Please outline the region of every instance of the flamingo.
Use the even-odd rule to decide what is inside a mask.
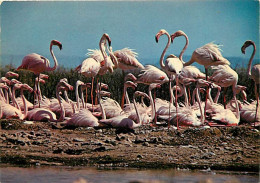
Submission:
[[[3,103],[1,106],[4,118],[17,118],[23,120],[27,115],[27,110],[26,103],[24,99],[23,92],[23,90],[29,90],[31,92],[34,90],[29,86],[26,84],[15,83],[13,87],[13,93],[15,93],[15,90],[20,89],[21,89],[21,96],[23,99],[23,103],[25,107],[23,108],[25,109],[23,113],[20,109],[19,109],[7,103]],[[12,100],[16,102],[15,95],[12,95]]]
[[[121,101],[121,107],[123,110],[124,106],[124,100],[126,100],[126,104],[130,104],[129,97],[127,91],[125,87],[125,85],[124,86],[123,93]],[[136,81],[137,79],[132,73],[128,73],[124,78],[124,82],[125,84],[127,80],[129,79],[133,81]],[[133,82],[132,84],[136,87],[136,86]]]
[[[168,74],[169,78],[169,92],[171,97],[170,100],[174,99],[173,98],[171,95],[171,80],[173,77],[173,75],[176,79],[176,85],[178,85],[178,77],[175,77],[179,75],[183,67],[183,64],[181,60],[176,56],[172,54],[167,57],[165,61],[165,65],[163,62],[165,54],[171,42],[171,38],[169,34],[166,30],[162,29],[157,33],[155,38],[157,43],[158,43],[160,36],[165,34],[168,38],[168,42],[160,58],[160,65],[163,70]],[[177,90],[176,92],[176,100],[175,98],[176,114],[177,112]],[[170,110],[170,104],[169,106],[169,112]],[[177,124],[177,129],[178,127],[178,122]]]
[[[199,126],[204,124],[205,118],[203,111],[199,93],[200,91],[200,87],[206,86],[210,85],[208,84],[210,83],[202,79],[198,79],[196,82],[195,94],[197,99],[198,105],[200,112],[200,120],[197,116],[197,105],[196,107],[192,106],[187,106],[181,107],[179,108],[178,117],[179,123],[186,126]],[[174,112],[170,115],[172,115],[172,119],[171,119],[174,123],[177,121],[176,118],[177,114]]]
[[[79,109],[81,110],[77,113],[73,114],[73,116],[69,119],[65,121],[65,125],[68,126],[73,126],[92,127],[99,126],[99,122],[98,120],[88,109],[84,108],[83,109]],[[101,109],[102,119],[106,119],[106,117],[104,109],[102,103],[100,101],[100,97],[103,96],[107,96],[108,93],[106,92],[100,91],[99,93],[98,91],[98,96],[99,104]]]
[[[133,129],[140,126],[141,124],[140,114],[138,110],[136,104],[137,106],[135,99],[138,96],[142,96],[147,97],[147,94],[144,93],[139,91],[134,92],[133,102],[135,109],[135,110],[137,114],[137,121],[135,121],[129,118],[127,114],[125,113],[121,115],[108,119],[103,119],[99,121],[101,124],[105,124],[116,128],[120,128]]]
[[[46,58],[38,54],[34,53],[27,55],[23,58],[22,63],[17,69],[17,70],[24,69],[32,72],[37,76],[39,77],[40,73],[47,71],[55,71],[58,66],[58,62],[54,54],[52,49],[53,45],[54,45],[58,46],[60,50],[62,49],[62,45],[59,41],[55,40],[52,40],[50,44],[50,52],[53,58],[54,62],[54,66],[52,67],[50,67],[50,61]],[[37,86],[37,93],[39,92],[39,88]],[[40,101],[39,97],[39,94],[38,97],[38,101]],[[39,108],[40,106],[40,102],[39,103]]]
[[[44,121],[46,120],[56,122],[64,120],[65,116],[65,113],[63,105],[61,99],[60,95],[60,91],[68,89],[71,90],[73,90],[73,86],[69,85],[68,83],[64,81],[60,81],[56,87],[56,96],[59,102],[61,110],[61,114],[59,119],[57,120],[55,113],[54,114],[51,110],[44,108],[35,108],[29,111],[27,116],[28,120],[40,121]]]
[[[248,66],[247,73],[250,78],[254,80],[255,86],[255,92],[256,102],[257,100],[256,105],[255,119],[256,121],[258,111],[259,101],[259,94],[256,86],[260,84],[260,64],[258,64],[254,65],[251,69],[253,59],[256,51],[256,46],[254,42],[250,40],[247,40],[243,45],[241,48],[242,53],[245,54],[245,51],[248,46],[252,45],[253,47],[253,51],[249,61]]]

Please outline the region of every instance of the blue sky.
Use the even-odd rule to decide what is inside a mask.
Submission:
[[[248,49],[246,55],[242,55],[240,48],[246,40],[254,40],[259,50],[259,1],[250,0],[235,0],[215,1],[211,0],[205,1],[179,0],[174,1],[86,1],[50,2],[46,1],[42,2],[31,1],[23,2],[8,2],[6,1],[1,4],[1,54],[12,56],[11,62],[18,66],[25,55],[33,52],[38,53],[50,59],[49,46],[51,40],[56,39],[63,43],[63,51],[56,49],[54,51],[60,65],[75,67],[81,63],[88,49],[98,48],[99,41],[103,33],[108,33],[112,41],[113,50],[121,49],[127,47],[134,49],[139,53],[139,60],[144,64],[154,64],[158,62],[167,40],[166,36],[160,38],[159,43],[155,43],[155,35],[161,28],[165,29],[171,34],[178,30],[182,30],[188,35],[190,42],[189,46],[185,53],[187,60],[195,49],[207,43],[214,41],[218,44],[222,44],[222,53],[224,57],[241,57],[247,61],[251,54],[252,48]],[[182,37],[175,40],[167,52],[167,54],[179,54],[185,43],[185,39]],[[2,64],[8,64],[10,57],[1,57]],[[259,58],[259,51],[255,58]]]

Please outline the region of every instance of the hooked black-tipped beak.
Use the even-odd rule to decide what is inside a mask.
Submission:
[[[158,43],[158,37],[156,35],[155,38],[156,43]]]
[[[241,48],[241,51],[244,55],[245,53],[245,47],[243,45]]]

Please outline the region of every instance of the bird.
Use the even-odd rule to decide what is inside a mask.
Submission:
[[[245,54],[245,51],[247,47],[251,45],[253,46],[253,50],[252,54],[248,63],[247,74],[250,78],[254,80],[255,86],[255,92],[256,102],[257,100],[256,105],[255,120],[257,117],[259,102],[259,94],[258,90],[260,88],[256,86],[260,84],[260,64],[258,64],[254,65],[251,69],[253,59],[255,55],[256,51],[256,47],[255,43],[251,40],[247,40],[243,45],[241,48],[242,53]]]
[[[138,96],[146,96],[148,95],[144,93],[139,91],[134,92],[133,102],[135,109],[135,110],[137,114],[137,120],[135,121],[129,118],[128,116],[129,115],[125,113],[121,115],[108,119],[103,119],[99,121],[100,123],[108,125],[116,128],[133,129],[142,125],[141,124],[140,114],[137,108],[135,98]]]
[[[28,120],[41,121],[49,121],[56,122],[63,121],[65,118],[65,112],[64,107],[61,100],[60,93],[62,91],[67,89],[69,90],[73,90],[73,86],[69,85],[68,83],[63,80],[62,80],[57,84],[56,89],[56,96],[59,102],[61,110],[61,113],[59,119],[56,118],[56,114],[51,111],[51,110],[44,108],[35,108],[29,111],[28,110],[27,118]]]
[[[128,87],[132,87],[134,89],[138,86],[135,83],[131,82],[127,82],[128,80],[129,79],[132,81],[136,81],[137,78],[131,73],[128,73],[124,78],[124,85],[122,97],[121,102],[121,107],[123,110],[124,106],[124,100],[126,100],[126,104],[130,104],[129,95],[128,97],[127,89]],[[127,83],[127,86],[126,84]]]
[[[171,43],[171,38],[169,34],[166,30],[162,29],[156,34],[156,36],[155,37],[157,44],[161,35],[167,35],[168,39],[168,41],[165,48],[164,49],[160,58],[160,65],[163,70],[168,74],[169,80],[169,86],[170,100],[174,99],[173,98],[171,95],[171,79],[173,79],[173,75],[176,79],[176,83],[178,86],[178,77],[175,76],[178,76],[180,74],[183,67],[183,64],[181,60],[176,56],[172,54],[167,57],[165,61],[165,63],[163,63],[164,57],[167,50]],[[177,109],[177,91],[176,94],[175,98],[176,97],[175,101],[176,111]],[[169,112],[170,110],[170,106],[172,105],[169,105]],[[177,114],[177,111],[176,112]],[[178,128],[178,125],[177,126]]]
[[[46,58],[36,53],[32,53],[25,56],[22,61],[22,64],[16,69],[17,71],[22,69],[27,70],[32,72],[37,76],[39,77],[40,73],[47,71],[55,71],[58,66],[58,62],[54,54],[52,49],[53,45],[58,46],[61,51],[62,47],[62,43],[56,40],[52,40],[50,44],[50,52],[53,58],[54,62],[54,66],[52,67],[50,67],[50,61]],[[39,92],[39,88],[37,86],[37,93]],[[38,100],[40,101],[39,96],[38,94]],[[40,106],[40,102],[39,103],[39,108]]]
[[[85,127],[95,127],[100,125],[99,122],[98,118],[93,115],[88,109],[84,108],[81,108],[78,113],[73,114],[71,118],[65,121],[64,124],[67,126],[75,126],[80,127],[78,126]],[[106,119],[106,116],[105,111],[101,102],[100,103],[101,96],[106,96],[107,94],[106,92],[100,91],[98,94],[98,98],[101,111],[102,115],[102,119]]]
[[[13,94],[15,93],[15,90],[20,89],[21,91],[21,97],[23,98],[24,112],[23,112],[18,108],[7,103],[2,103],[1,105],[3,118],[4,116],[6,119],[11,118],[17,118],[22,120],[26,118],[27,114],[27,108],[26,103],[24,99],[23,92],[23,90],[29,90],[31,93],[33,90],[30,86],[26,84],[16,83],[13,87]],[[16,104],[16,99],[14,94],[13,96],[12,94],[13,102],[14,100]]]

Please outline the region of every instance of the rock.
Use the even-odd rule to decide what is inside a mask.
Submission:
[[[75,138],[74,137],[73,142],[84,142],[86,140],[82,138]]]
[[[143,157],[143,156],[139,154],[138,153],[137,158],[142,159]]]
[[[143,146],[147,146],[148,148],[149,144],[148,142],[144,142],[143,145]]]

